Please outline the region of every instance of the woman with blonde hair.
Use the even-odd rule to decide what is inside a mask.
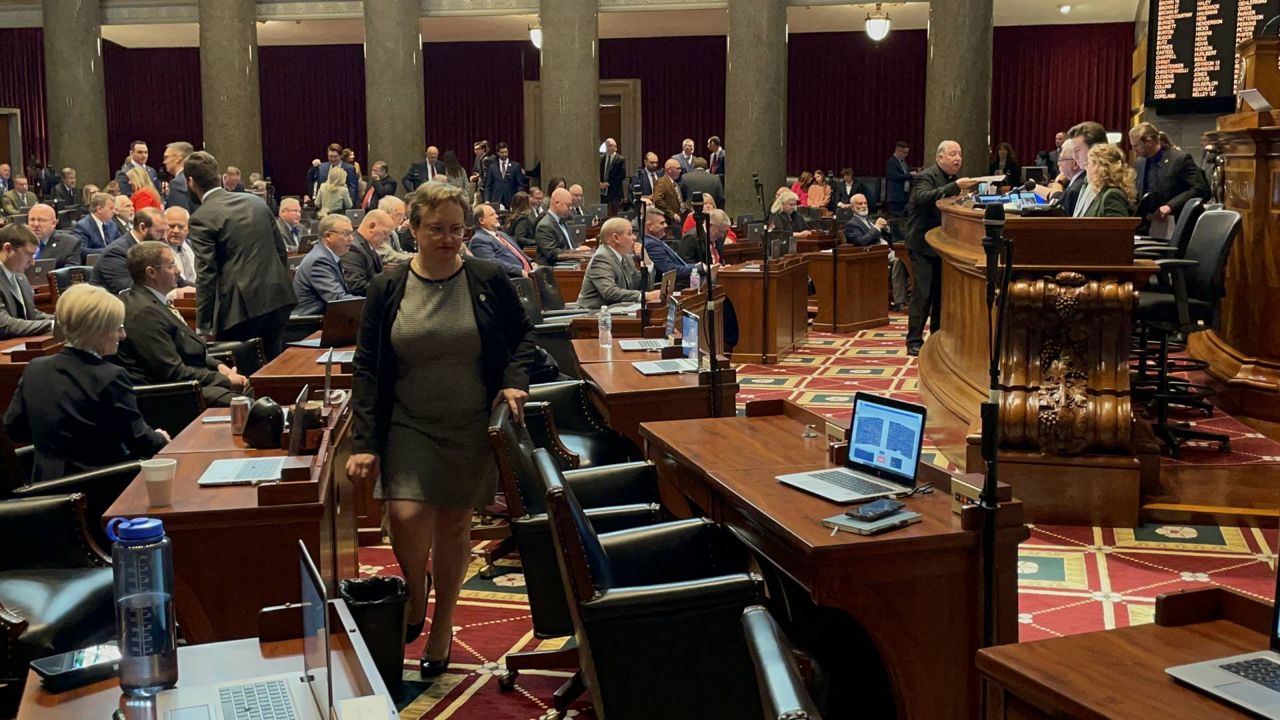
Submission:
[[[799,199],[794,191],[788,190],[780,190],[772,206],[768,227],[769,231],[778,231],[791,234],[795,237],[804,239],[810,236],[805,219],[800,214],[797,209]]]
[[[343,213],[352,207],[350,193],[347,187],[347,172],[340,167],[334,166],[329,169],[326,181],[316,193],[317,217],[323,217],[331,213]]]
[[[131,187],[135,192],[142,189],[148,189],[155,193],[158,198],[159,192],[146,169],[137,166],[133,166],[125,173],[128,179]]]
[[[1123,153],[1114,145],[1107,143],[1101,143],[1093,146],[1088,153],[1086,166],[1087,180],[1094,191],[1095,197],[1083,216],[1088,217],[1126,217],[1131,215],[1131,211],[1136,198],[1135,181],[1135,171],[1127,166]]]

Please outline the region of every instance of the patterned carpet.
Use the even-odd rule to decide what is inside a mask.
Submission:
[[[1089,527],[1035,526],[1018,554],[1020,638],[1025,641],[1152,622],[1156,595],[1178,589],[1218,585],[1270,600],[1274,586],[1278,542],[1276,530],[1206,526],[1147,525],[1134,530]],[[506,652],[559,646],[559,640],[542,645],[533,636],[517,559],[503,563],[506,572],[488,581],[477,576],[482,564],[477,560],[465,585],[455,624],[455,641],[451,671],[430,683],[423,683],[416,670],[423,638],[406,648],[404,693],[398,702],[402,718],[442,720],[551,720],[549,696],[569,676],[569,672],[522,672],[514,693],[499,692],[495,675]],[[814,334],[806,345],[777,366],[741,365],[739,402],[787,396],[831,417],[847,416],[854,390],[867,390],[913,400],[918,399],[915,360],[904,353],[902,341],[904,319],[896,316],[888,326],[848,336]],[[1280,445],[1221,413],[1201,421],[1233,435],[1233,453],[1223,456],[1210,449],[1189,448],[1181,462],[1241,465],[1280,462]],[[362,574],[399,574],[390,548],[374,547],[361,549]],[[594,717],[587,702],[579,700],[568,716],[584,719]],[[946,465],[941,453],[926,448],[927,460]]]

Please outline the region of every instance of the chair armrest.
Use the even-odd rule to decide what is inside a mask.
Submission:
[[[718,575],[746,571],[747,555],[745,549],[713,522],[704,518],[691,518],[653,526],[603,534],[598,537],[609,559],[615,587],[640,586],[681,582]]]
[[[1156,264],[1162,269],[1188,268],[1197,266],[1199,264],[1196,260],[1187,259],[1165,258],[1165,259],[1155,259]]]
[[[607,590],[598,597],[580,604],[580,611],[585,622],[663,617],[698,612],[700,616],[707,611],[719,608],[731,609],[737,617],[746,606],[759,602],[763,582],[759,577],[748,573],[741,573],[679,582],[635,587],[623,587]]]
[[[651,462],[630,462],[577,470],[571,470],[564,473],[564,479],[582,507],[589,508],[613,505],[657,503],[658,499],[656,480],[656,470]]]
[[[527,402],[525,406],[525,415],[526,427],[535,447],[547,448],[558,460],[562,470],[577,468],[580,463],[580,456],[572,451],[563,444],[556,429],[556,423],[551,405],[546,402]]]
[[[530,386],[529,402],[546,402],[550,404],[553,413],[556,426],[562,429],[586,433],[608,433],[613,432],[595,413],[586,394],[585,384],[579,380],[562,382],[546,383]],[[576,363],[576,353],[574,357]]]
[[[543,323],[534,326],[534,342],[556,361],[557,365],[562,373],[576,376],[578,372],[578,360],[572,344],[567,321],[563,323]]]
[[[0,503],[0,546],[7,550],[0,554],[0,570],[28,570],[32,569],[101,567],[109,564],[108,558],[89,535],[85,517],[86,499],[82,493],[11,499]]]
[[[656,504],[629,504],[587,509],[583,509],[594,530],[599,534],[619,531],[651,525],[657,521],[662,515],[661,507]],[[549,533],[550,520],[546,513],[537,513],[513,520],[511,524],[523,531],[534,530]]]
[[[589,310],[577,308],[567,308],[555,310],[548,310],[544,309],[542,312],[543,318],[547,320],[570,317],[583,317],[589,314]]]
[[[30,484],[17,489],[13,493],[13,497],[19,498],[76,493],[84,493],[87,502],[86,516],[93,524],[90,530],[91,536],[104,547],[108,547],[106,536],[99,522],[107,510],[140,472],[138,460],[124,463]]]

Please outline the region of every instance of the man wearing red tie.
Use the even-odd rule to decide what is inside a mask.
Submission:
[[[501,265],[510,277],[527,277],[531,269],[531,262],[514,240],[499,229],[499,220],[496,210],[488,204],[481,204],[476,207],[475,216],[476,230],[469,244],[470,251],[474,257],[494,261]]]

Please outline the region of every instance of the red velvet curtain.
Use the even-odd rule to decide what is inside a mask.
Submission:
[[[42,162],[50,162],[46,109],[43,46],[43,32],[41,28],[0,28],[0,44],[4,59],[0,64],[0,106],[18,108],[20,115],[23,147],[13,154],[21,156],[23,166],[13,168],[15,173],[25,172],[25,165],[33,157]]]
[[[325,162],[326,146],[335,142],[354,150],[362,172],[367,175],[371,162],[365,155],[367,144],[365,96],[364,54],[362,45],[319,45],[315,46],[260,46],[259,66],[264,174],[271,177],[279,193],[285,195],[301,195],[306,187],[306,173],[313,158]],[[392,168],[393,174],[401,175],[405,169]]]
[[[1009,141],[1023,166],[1033,164],[1038,151],[1052,149],[1054,134],[1084,120],[1099,121],[1110,131],[1124,131],[1129,124],[1129,97],[1134,23],[1107,23],[1102,24],[1007,27],[997,27],[994,32],[991,133],[992,146]]]
[[[927,38],[924,30],[894,30],[885,40],[875,44],[862,32],[818,33],[791,36],[788,45],[788,91],[787,172],[792,175],[819,168],[826,171],[852,167],[857,176],[881,176],[897,141],[904,140],[911,144],[910,164],[920,164],[927,153],[922,149],[926,76]]]
[[[105,77],[108,144],[112,172],[121,164],[133,139],[146,141],[150,153],[149,164],[161,170],[164,145],[177,141],[190,142],[197,150],[203,146],[202,108],[199,48],[155,48],[129,49],[104,40],[104,73]]]

